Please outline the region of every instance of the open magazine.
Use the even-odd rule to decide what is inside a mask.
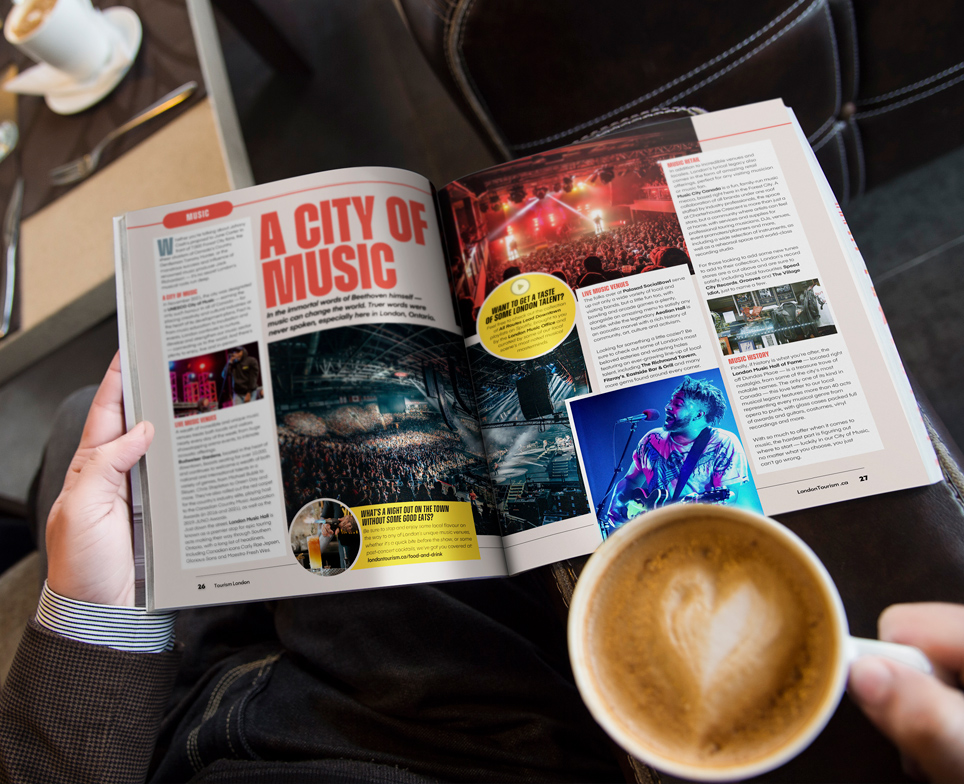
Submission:
[[[859,252],[794,116],[779,100],[650,126],[509,162],[436,189],[418,174],[386,168],[360,168],[314,174],[184,203],[130,213],[114,221],[120,333],[128,423],[149,419],[157,428],[153,446],[132,478],[141,598],[151,610],[425,582],[506,575],[590,552],[633,516],[669,502],[726,503],[773,514],[939,481],[937,461]]]

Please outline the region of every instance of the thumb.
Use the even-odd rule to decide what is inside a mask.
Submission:
[[[871,721],[907,755],[914,760],[931,781],[964,781],[964,694],[919,671],[882,658],[869,656],[858,659],[850,667],[849,694]]]

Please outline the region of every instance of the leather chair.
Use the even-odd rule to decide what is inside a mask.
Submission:
[[[964,4],[954,0],[912,3],[901,0],[760,0],[721,4],[687,0],[641,3],[636,0],[525,2],[518,0],[395,0],[412,34],[440,79],[497,153],[506,159],[527,155],[643,122],[781,97],[794,110],[841,204],[890,178],[964,144],[964,74],[959,31],[964,28]]]
[[[778,97],[793,109],[841,203],[964,143],[964,72],[958,33],[964,26],[964,3],[942,0],[919,5],[895,0],[761,0],[720,5],[685,0],[640,3],[635,0],[524,2],[516,0],[395,0],[412,34],[440,79],[498,155],[508,160],[634,125]],[[827,567],[840,589],[854,635],[875,637],[877,616],[890,603],[912,601],[964,601],[964,480],[959,453],[918,392],[923,415],[938,454],[945,482],[782,515],[778,518],[809,543]],[[767,781],[911,781],[902,770],[897,751],[845,697],[831,722],[813,745],[795,760],[761,778]],[[549,568],[566,606],[584,559],[574,559]],[[624,759],[628,779],[658,782],[662,776],[634,759]]]

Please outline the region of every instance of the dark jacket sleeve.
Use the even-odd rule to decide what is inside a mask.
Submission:
[[[178,653],[136,654],[75,641],[56,634],[30,620],[0,696],[0,782],[144,782],[159,728],[174,681],[179,657]]]

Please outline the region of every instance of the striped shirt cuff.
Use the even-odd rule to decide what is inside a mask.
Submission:
[[[38,605],[36,617],[37,622],[51,631],[79,642],[110,647],[122,651],[137,653],[158,653],[173,650],[176,612],[148,614],[144,608],[111,606],[84,602],[63,597],[51,590],[45,582]]]

